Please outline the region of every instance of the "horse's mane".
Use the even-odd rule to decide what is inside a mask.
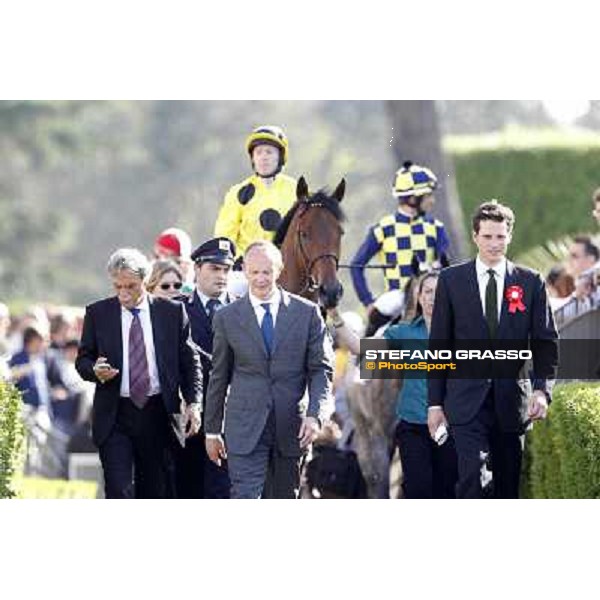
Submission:
[[[296,213],[301,206],[306,206],[321,205],[327,210],[340,222],[345,222],[345,215],[338,201],[328,194],[327,190],[323,188],[311,196],[297,200],[284,217],[275,234],[273,242],[277,247],[281,247],[289,229],[291,223]]]

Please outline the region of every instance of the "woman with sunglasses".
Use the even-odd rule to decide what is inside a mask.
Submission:
[[[150,276],[146,284],[147,291],[154,296],[170,299],[174,299],[182,294],[183,276],[181,271],[177,264],[171,260],[162,259],[154,262]]]

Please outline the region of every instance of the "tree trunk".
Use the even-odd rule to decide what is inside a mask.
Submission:
[[[441,140],[441,133],[435,101],[385,101],[386,107],[393,130],[391,134],[393,151],[399,168],[407,160],[432,169],[438,179],[438,187],[435,192],[436,203],[432,212],[434,216],[443,221],[450,239],[449,254],[452,262],[466,257],[468,252],[466,233],[461,206],[455,184],[453,166],[450,159],[444,155]]]

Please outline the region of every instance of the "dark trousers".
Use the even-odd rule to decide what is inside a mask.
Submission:
[[[400,420],[395,430],[395,441],[400,453],[403,476],[402,490],[406,499],[443,498],[455,498],[455,489],[458,476],[456,450],[451,435],[442,446],[438,446],[430,437],[427,425],[421,424],[415,424]]]
[[[227,461],[223,461],[221,466],[215,465],[208,457],[205,446],[205,437],[202,432],[186,440],[184,449],[175,441],[175,485],[177,498],[194,499],[202,498],[209,499],[226,499],[230,497],[230,483],[227,466]]]
[[[170,460],[169,441],[170,433],[167,413],[161,396],[157,395],[149,398],[143,409],[137,408],[129,398],[120,398],[118,412],[115,426],[107,439],[98,449],[104,473],[106,498],[169,498],[172,486],[170,479]]]
[[[484,493],[484,483],[486,470],[492,470],[492,494],[493,498],[511,499],[518,498],[523,446],[523,437],[517,433],[507,433],[500,430],[495,413],[493,395],[489,394],[475,418],[470,423],[463,425],[456,425],[452,427],[458,458],[459,479],[457,489],[457,498],[481,498],[489,494]]]
[[[276,499],[294,499],[298,497],[303,456],[299,457],[289,457],[281,455],[277,448],[275,430],[275,420],[272,412],[256,447],[250,454],[244,455],[228,454],[229,475],[231,480],[231,497],[237,499],[263,498]]]

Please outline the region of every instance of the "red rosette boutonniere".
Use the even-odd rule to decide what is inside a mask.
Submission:
[[[517,310],[521,312],[524,312],[526,308],[522,300],[524,295],[523,290],[519,285],[513,285],[508,287],[505,293],[505,297],[509,304],[508,309],[509,313],[515,314]]]

